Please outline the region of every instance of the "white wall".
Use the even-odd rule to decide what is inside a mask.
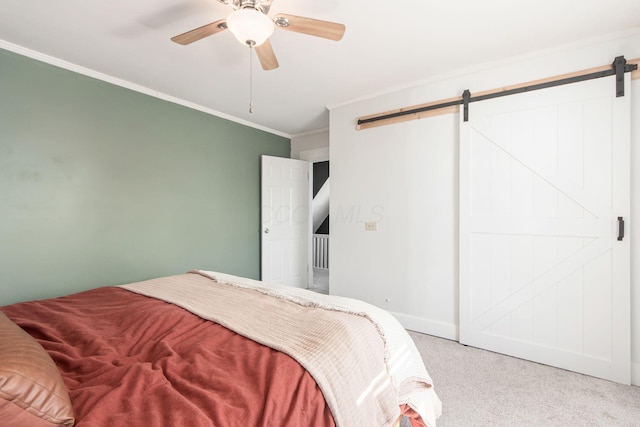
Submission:
[[[640,224],[635,222],[640,219],[640,80],[636,80],[632,83],[631,102],[632,125],[631,130],[631,207],[630,236],[632,236],[631,245],[631,312],[632,322],[631,326],[632,342],[632,384],[640,385]]]
[[[619,54],[631,59],[640,57],[640,32],[578,46],[566,47],[483,67],[377,97],[331,108],[330,113],[331,166],[332,188],[330,204],[332,239],[330,281],[332,294],[359,298],[389,310],[395,314],[407,328],[457,340],[458,258],[458,114],[451,114],[360,131],[355,130],[357,117],[461,95],[464,89],[470,89],[472,93],[608,64]],[[640,385],[640,239],[632,241],[632,348],[634,383]],[[640,79],[632,83],[632,219],[640,217]],[[365,231],[365,221],[378,222],[378,231]]]
[[[327,129],[317,131],[293,136],[291,139],[291,158],[296,159],[301,159],[300,154],[302,152],[321,149],[329,147],[329,130]]]

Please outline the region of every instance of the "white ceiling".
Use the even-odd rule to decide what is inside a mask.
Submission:
[[[0,39],[195,104],[286,135],[294,135],[328,127],[327,107],[465,68],[603,35],[629,30],[640,25],[640,0],[460,0],[454,1],[412,0],[365,1],[329,0],[273,0],[270,16],[280,12],[343,23],[348,27],[344,38],[337,42],[279,30],[270,38],[281,68],[266,73],[254,58],[254,114],[249,114],[249,52],[228,30],[185,47],[169,41],[172,36],[225,17],[233,9],[215,0],[0,0]]]

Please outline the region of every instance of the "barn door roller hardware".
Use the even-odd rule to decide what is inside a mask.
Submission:
[[[469,104],[471,100],[471,93],[468,89],[463,92],[463,93],[462,97],[464,109],[463,108],[463,113],[464,117],[463,118],[466,123],[468,121],[469,113]]]
[[[459,106],[463,105],[463,120],[468,122],[469,114],[469,103],[527,92],[600,78],[612,76],[616,76],[616,97],[621,97],[625,95],[624,80],[624,74],[628,72],[634,72],[633,78],[637,78],[636,73],[640,59],[634,59],[630,64],[622,55],[616,58],[611,65],[569,74],[548,79],[518,85],[508,88],[498,89],[484,92],[472,97],[470,90],[465,90],[461,97],[440,102],[436,102],[414,107],[405,108],[391,112],[362,117],[357,120],[357,129],[362,129],[376,126],[378,122],[385,124],[416,119],[428,116],[428,112],[432,112],[436,110],[456,108],[459,112]]]
[[[624,73],[634,71],[638,69],[638,64],[628,64],[624,56],[619,56],[614,59],[613,66],[615,71],[616,79],[616,97],[622,97],[625,95],[624,78]]]
[[[628,64],[623,55],[615,58],[613,63],[611,69],[602,71],[584,74],[537,84],[534,84],[500,92],[491,93],[481,96],[471,97],[467,89],[463,94],[463,101],[465,113],[464,122],[468,121],[468,103],[476,101],[480,101],[527,92],[559,86],[605,77],[616,75],[616,97],[623,97],[625,92],[624,83],[624,73],[633,71],[638,68],[637,64]]]

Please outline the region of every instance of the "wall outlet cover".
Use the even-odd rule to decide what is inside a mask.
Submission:
[[[377,222],[365,222],[365,231],[377,231]]]

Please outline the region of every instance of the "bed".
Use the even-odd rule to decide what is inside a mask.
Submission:
[[[332,426],[343,427],[398,426],[401,416],[409,417],[412,427],[433,426],[442,409],[431,380],[409,335],[389,313],[360,301],[321,294],[209,271],[193,271],[184,274],[124,285],[99,288],[59,298],[26,302],[0,307],[0,424],[12,426],[244,426]]]

